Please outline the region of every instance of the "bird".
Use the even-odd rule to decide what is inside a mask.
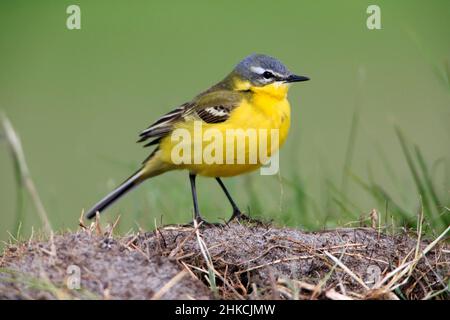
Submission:
[[[278,141],[269,142],[267,157],[275,153],[286,140],[290,126],[290,104],[287,98],[289,84],[311,80],[307,77],[294,74],[279,60],[268,55],[254,53],[241,60],[224,79],[196,96],[190,101],[182,104],[164,115],[140,133],[138,143],[145,143],[144,147],[155,147],[139,169],[115,189],[107,195],[86,212],[85,217],[90,219],[101,213],[120,198],[146,180],[173,170],[184,170],[188,172],[194,209],[194,220],[198,223],[209,224],[202,217],[199,211],[196,186],[196,177],[201,176],[214,178],[224,193],[233,210],[230,220],[246,218],[231,196],[221,178],[237,176],[260,168],[266,159],[258,154],[253,162],[248,161],[250,156],[249,144],[232,144],[240,133],[235,133],[230,140],[224,139],[215,140],[220,145],[215,152],[232,156],[226,161],[209,162],[193,159],[199,148],[205,147],[205,137],[201,136],[199,145],[191,139],[185,139],[180,142],[179,131],[195,135],[196,126],[202,126],[204,133],[207,128],[224,135],[229,132],[252,129],[261,131],[276,130],[278,134]],[[180,144],[184,147],[184,151],[178,152],[178,156],[185,157],[188,161],[180,161],[174,157],[174,150],[180,148]],[[240,153],[244,155],[244,162],[236,162],[237,157]],[[267,137],[264,134],[253,139],[260,140]]]

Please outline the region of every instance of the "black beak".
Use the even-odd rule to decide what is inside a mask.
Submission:
[[[301,82],[310,80],[310,78],[303,76],[295,75],[293,74],[289,76],[285,79],[285,82],[289,83],[296,82]]]

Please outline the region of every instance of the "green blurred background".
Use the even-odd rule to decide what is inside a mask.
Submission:
[[[42,1],[2,1],[0,5],[0,108],[7,114],[20,135],[32,175],[55,229],[76,228],[80,214],[135,170],[150,151],[134,143],[139,132],[160,116],[223,78],[240,59],[253,52],[269,54],[279,58],[294,72],[311,77],[312,81],[294,86],[290,93],[293,118],[290,136],[281,153],[280,176],[261,176],[257,173],[225,180],[240,206],[255,216],[274,220],[279,224],[315,229],[352,223],[375,207],[392,224],[391,215],[397,225],[413,226],[422,199],[427,198],[430,205],[425,213],[431,230],[438,231],[449,224],[450,157],[450,86],[448,81],[450,50],[450,0],[418,1],[226,1]],[[192,208],[187,172],[171,172],[150,181],[118,203],[103,217],[111,221],[121,213],[120,231],[124,232],[138,225],[146,229],[153,228],[155,223],[185,223],[191,218]],[[29,197],[25,197],[23,212],[18,209],[14,164],[5,139],[0,139],[0,240],[15,232],[18,214],[23,216],[22,235],[41,225]],[[201,211],[209,221],[228,217],[232,211],[215,181],[199,178],[198,184]],[[366,8],[370,3],[381,6],[382,30],[368,30]],[[81,6],[81,30],[67,30],[66,9],[71,3]],[[395,125],[400,129],[421,182],[414,179],[414,171],[395,131]],[[420,194],[422,181],[428,195]],[[433,202],[433,192],[439,203]]]

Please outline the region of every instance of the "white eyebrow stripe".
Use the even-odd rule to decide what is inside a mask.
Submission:
[[[257,66],[251,66],[251,71],[256,72],[254,73],[260,74],[264,73],[266,70],[264,68]]]
[[[276,76],[279,77],[283,77],[283,75],[270,69],[265,69],[261,67],[257,66],[253,66],[249,68],[252,69],[250,70],[258,74],[262,74],[266,71],[270,72]]]

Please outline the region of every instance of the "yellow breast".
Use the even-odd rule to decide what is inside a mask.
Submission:
[[[229,119],[222,123],[208,124],[203,122],[202,126],[200,143],[190,142],[190,163],[176,164],[173,159],[175,144],[179,147],[179,141],[174,141],[169,136],[161,142],[161,148],[164,152],[164,160],[181,169],[187,169],[200,175],[215,177],[224,177],[237,175],[257,169],[266,162],[268,157],[275,153],[286,140],[290,125],[290,107],[287,97],[287,85],[270,85],[263,87],[251,88],[253,92],[250,99],[245,99],[232,112]],[[182,124],[182,128],[190,132],[193,138],[199,132],[193,121]],[[203,157],[210,153],[217,159],[223,158],[222,162],[212,162]],[[202,154],[202,160],[195,159],[195,152]],[[214,134],[206,134],[209,130],[220,134],[222,138],[218,137]],[[211,150],[215,146],[217,150]],[[264,145],[264,138],[267,146]]]
[[[281,146],[286,140],[290,126],[290,105],[287,99],[288,85],[286,84],[273,84],[268,86],[252,88],[255,93],[251,102],[254,108],[262,114],[260,117],[261,123],[268,128],[272,129],[279,130],[279,145]]]

